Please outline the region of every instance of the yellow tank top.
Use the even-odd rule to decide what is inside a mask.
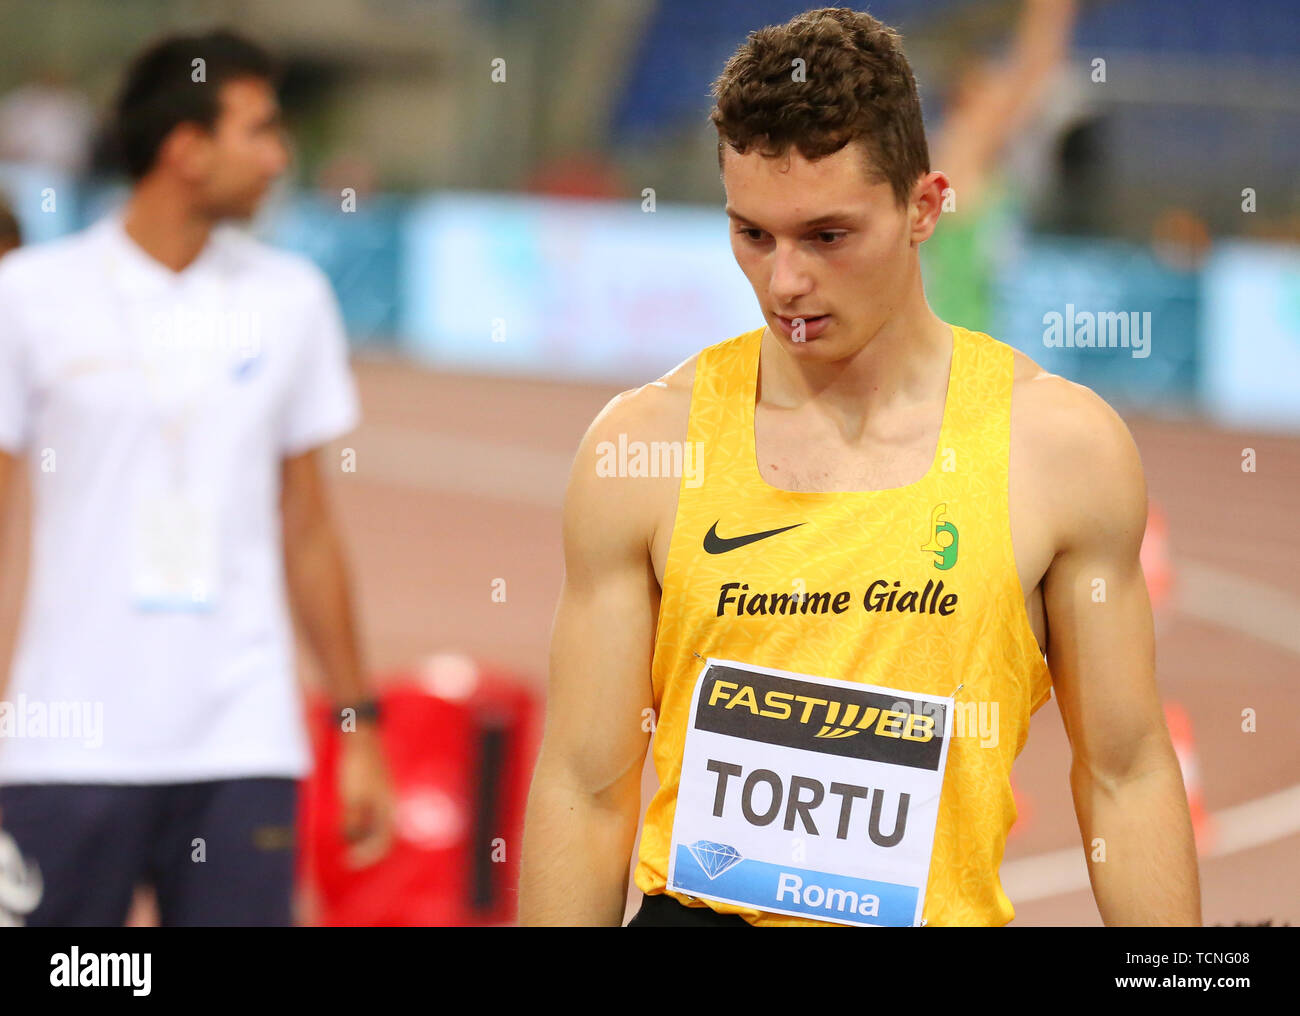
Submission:
[[[965,736],[950,739],[922,913],[926,925],[1005,925],[1015,913],[998,880],[1006,837],[1016,815],[1009,775],[1027,737],[1031,714],[1051,696],[1050,674],[1031,627],[1012,549],[1008,507],[1008,471],[1013,349],[987,335],[954,326],[952,363],[940,436],[930,470],[907,487],[862,492],[791,492],[771,486],[759,475],[753,429],[762,327],[706,348],[697,357],[687,437],[699,451],[698,468],[683,476],[665,571],[652,665],[653,694],[657,717],[652,753],[660,785],[647,809],[634,880],[646,894],[666,892],[669,850],[691,698],[705,657],[927,694],[953,697],[968,720]],[[681,903],[741,916],[755,926],[836,926],[825,922],[672,893]],[[785,613],[780,594],[811,594],[853,589],[852,609]],[[740,536],[795,527],[740,546]]]

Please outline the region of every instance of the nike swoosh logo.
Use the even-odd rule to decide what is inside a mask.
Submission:
[[[704,537],[703,545],[706,552],[710,554],[721,554],[753,543],[798,527],[802,523],[762,532],[730,538],[720,538],[716,532],[717,521]]]

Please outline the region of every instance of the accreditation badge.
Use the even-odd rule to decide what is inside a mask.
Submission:
[[[697,679],[690,710],[669,857],[667,888],[677,893],[787,915],[856,926],[919,926],[922,916],[950,736],[953,699],[709,658]]]
[[[137,504],[133,537],[132,586],[133,602],[138,609],[160,611],[206,611],[215,605],[217,578],[216,531],[214,513],[200,502],[180,492],[166,492],[141,498]]]

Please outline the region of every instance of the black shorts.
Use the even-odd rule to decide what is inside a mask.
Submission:
[[[24,890],[9,893],[8,906],[25,912],[0,915],[31,926],[121,926],[127,918],[136,884],[146,883],[154,886],[161,925],[285,926],[292,923],[297,780],[281,777],[231,779],[178,784],[24,784],[0,786],[0,839],[11,837],[27,869]],[[40,898],[34,897],[32,872],[39,871]],[[0,894],[0,909],[6,906],[5,894]]]
[[[708,907],[694,908],[685,906],[668,894],[643,895],[642,905],[626,927],[753,927],[740,916],[719,914]]]

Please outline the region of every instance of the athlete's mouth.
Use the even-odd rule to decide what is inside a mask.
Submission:
[[[826,314],[790,316],[776,314],[780,329],[789,337],[796,341],[807,341],[817,338],[829,325],[830,315]]]

